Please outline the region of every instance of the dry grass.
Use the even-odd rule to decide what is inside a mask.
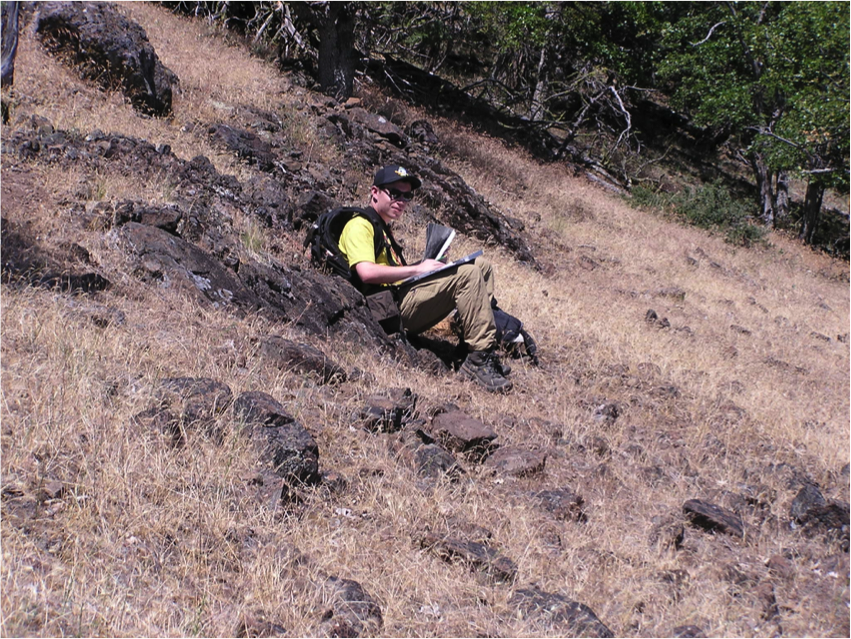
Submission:
[[[443,158],[492,203],[525,223],[543,270],[533,271],[493,248],[501,305],[521,316],[539,341],[544,367],[517,366],[513,395],[492,397],[453,376],[432,376],[388,362],[360,344],[325,342],[257,316],[239,319],[136,281],[106,234],[75,221],[66,201],[169,200],[168,185],[104,175],[62,174],[3,155],[3,218],[25,227],[48,251],[72,241],[83,245],[117,285],[93,299],[2,285],[2,553],[1,635],[174,636],[234,635],[241,619],[261,616],[282,625],[292,637],[314,634],[325,604],[317,582],[331,574],[359,581],[382,606],[384,636],[559,636],[559,628],[534,627],[509,605],[512,588],[419,549],[417,532],[459,518],[493,531],[494,545],[518,564],[518,587],[533,583],[585,603],[619,636],[667,636],[676,625],[697,624],[710,636],[767,636],[779,631],[788,636],[848,636],[847,561],[833,542],[805,538],[784,526],[794,493],[780,463],[807,471],[828,496],[848,500],[848,479],[838,471],[849,461],[849,352],[849,298],[848,268],[778,235],[766,249],[735,249],[716,237],[640,212],[555,166],[541,166],[521,152],[432,117],[444,145]],[[16,78],[16,114],[47,116],[59,129],[115,131],[172,147],[181,159],[207,154],[219,170],[244,178],[251,171],[208,141],[205,126],[248,104],[288,117],[294,141],[318,160],[340,152],[318,143],[300,103],[313,98],[202,23],[184,20],[151,5],[130,2],[122,9],[143,24],[160,57],[182,80],[172,120],[140,118],[117,95],[100,92],[45,55],[28,33],[20,43]],[[132,416],[151,405],[156,381],[171,376],[212,377],[238,393],[261,389],[278,399],[317,438],[322,468],[346,478],[348,487],[337,494],[314,488],[297,513],[280,518],[256,502],[247,482],[257,471],[247,443],[224,418],[222,444],[194,433],[183,450],[135,424]],[[393,437],[351,428],[351,416],[374,391],[412,387],[427,406],[450,401],[494,427],[502,444],[545,450],[549,455],[544,477],[498,479],[471,463],[459,483],[424,484],[392,451]],[[683,551],[668,553],[647,543],[654,517],[679,513],[683,501],[743,485],[765,485],[777,493],[766,519],[749,518],[749,537],[743,543],[689,531]],[[253,350],[257,338],[271,333],[313,343],[349,369],[359,368],[379,381],[327,386],[267,365]],[[522,497],[532,490],[569,486],[585,497],[588,522],[557,521]],[[245,249],[261,260],[276,238],[249,218],[233,220]],[[791,554],[795,577],[783,581],[768,574],[764,561],[785,551]],[[770,583],[781,609],[779,620],[765,618],[755,584]],[[624,414],[610,425],[592,419],[593,407],[616,401]],[[126,321],[103,326],[91,322],[92,309],[124,314]],[[671,321],[668,329],[654,328],[643,319],[649,308]],[[423,115],[388,100],[404,121]],[[55,480],[66,487],[61,497],[44,496]],[[470,238],[458,238],[456,251],[479,248]],[[609,451],[594,452],[594,437],[604,439]]]

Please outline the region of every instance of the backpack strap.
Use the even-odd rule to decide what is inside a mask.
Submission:
[[[392,266],[402,266],[407,265],[403,255],[403,251],[393,236],[388,226],[373,208],[369,207],[361,210],[358,214],[371,222],[374,230],[375,254],[376,260],[382,250],[386,250],[388,260]],[[398,257],[401,264],[397,264],[395,257]]]

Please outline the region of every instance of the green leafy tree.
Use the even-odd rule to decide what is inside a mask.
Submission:
[[[688,3],[685,14],[665,26],[663,41],[669,51],[660,66],[660,76],[666,81],[677,106],[690,112],[698,125],[711,126],[731,136],[752,170],[759,194],[760,218],[773,226],[786,215],[784,193],[787,172],[794,171],[809,179],[804,206],[802,236],[812,242],[826,185],[848,188],[848,44],[849,32],[847,3],[714,2],[710,3]]]

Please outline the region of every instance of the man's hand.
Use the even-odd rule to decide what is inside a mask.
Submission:
[[[391,284],[415,276],[430,273],[446,265],[438,260],[428,259],[416,264],[405,266],[394,266],[382,265],[370,262],[360,262],[354,267],[363,284]]]
[[[445,263],[441,261],[432,259],[426,259],[419,263],[419,264],[414,265],[418,267],[417,275],[426,274],[445,266]]]

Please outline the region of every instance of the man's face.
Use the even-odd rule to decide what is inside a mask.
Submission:
[[[412,190],[410,183],[404,181],[400,181],[378,187],[374,185],[371,190],[371,205],[379,215],[385,222],[389,222],[399,219],[407,208],[408,201],[405,197],[409,198]]]

